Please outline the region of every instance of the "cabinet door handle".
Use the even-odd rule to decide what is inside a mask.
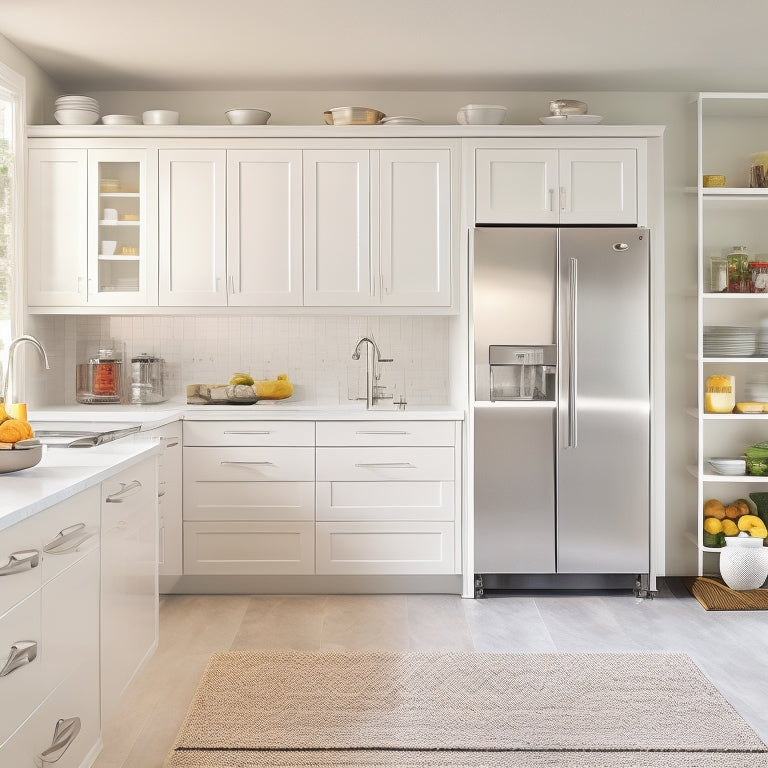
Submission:
[[[11,646],[9,655],[6,660],[4,665],[0,671],[0,677],[6,676],[15,670],[32,662],[37,656],[37,641],[17,641]]]
[[[120,482],[121,489],[113,493],[106,497],[106,503],[124,503],[125,498],[139,491],[142,487],[141,481],[135,480],[127,484]]]
[[[416,465],[409,462],[374,462],[372,463],[356,463],[354,467],[363,468],[416,468]]]
[[[85,523],[81,522],[68,527],[61,530],[54,539],[43,547],[43,552],[50,554],[63,554],[73,551],[88,539],[95,535],[95,531],[87,532]]]
[[[548,195],[549,199],[548,204],[548,210],[553,213],[554,209],[554,189],[549,187],[548,191]]]
[[[175,441],[171,443],[167,443],[165,447],[168,448],[170,448],[178,446],[179,444],[178,440],[175,440]]]
[[[274,466],[273,462],[269,461],[221,461],[220,464],[223,465],[255,465],[270,466]]]
[[[79,717],[74,717],[66,719],[59,719],[55,726],[52,744],[40,754],[36,758],[38,765],[42,766],[56,762],[60,759],[77,736],[81,729],[81,721]]]
[[[409,432],[400,430],[401,431],[389,430],[358,430],[355,434],[364,435],[406,435],[410,434]]]
[[[243,430],[233,430],[231,431],[225,431],[224,434],[241,435],[267,435],[273,432],[270,430],[253,431]]]
[[[560,206],[560,211],[566,211],[566,188],[562,186],[559,188]]]
[[[29,569],[37,567],[39,563],[39,556],[40,554],[38,550],[28,550],[24,551],[19,551],[12,553],[9,557],[8,563],[4,566],[0,567],[0,576],[4,576],[9,575]]]

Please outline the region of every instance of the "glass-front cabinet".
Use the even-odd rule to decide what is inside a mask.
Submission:
[[[698,208],[698,302],[697,398],[698,442],[696,475],[698,484],[696,520],[699,574],[719,574],[719,556],[724,539],[717,534],[733,535],[727,520],[739,520],[731,507],[718,525],[721,509],[704,504],[714,498],[727,508],[740,499],[747,500],[753,513],[758,512],[754,496],[768,492],[768,477],[751,474],[739,461],[748,447],[768,439],[768,195],[768,94],[700,93],[697,100],[699,139],[697,194]]]
[[[156,303],[157,289],[155,271],[147,269],[151,245],[148,224],[148,199],[149,195],[147,151],[139,149],[133,150],[88,150],[89,221],[88,266],[88,302],[96,304],[144,305]]]
[[[149,150],[117,148],[94,149],[50,147],[29,149],[29,222],[27,294],[29,307],[130,306],[157,305],[157,247],[156,236],[157,182],[156,153]]]

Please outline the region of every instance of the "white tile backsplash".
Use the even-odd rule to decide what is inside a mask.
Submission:
[[[247,372],[257,379],[271,379],[284,372],[295,385],[294,399],[320,405],[344,404],[350,396],[365,396],[365,358],[355,362],[351,356],[357,342],[362,335],[372,335],[384,356],[394,360],[381,366],[381,383],[413,404],[443,404],[449,402],[448,367],[448,318],[436,316],[79,316],[60,315],[31,317],[34,332],[50,352],[54,369],[42,378],[27,383],[27,401],[44,406],[75,403],[75,366],[86,349],[95,353],[101,340],[112,339],[124,343],[126,359],[146,351],[166,360],[166,391],[171,399],[183,400],[187,383],[225,383],[234,372]]]

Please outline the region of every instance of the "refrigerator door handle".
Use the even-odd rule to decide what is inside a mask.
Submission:
[[[577,394],[577,324],[578,320],[577,309],[577,258],[569,258],[569,319],[568,328],[569,332],[568,345],[569,364],[568,371],[568,438],[566,447],[571,448],[577,447],[577,404],[576,400]]]

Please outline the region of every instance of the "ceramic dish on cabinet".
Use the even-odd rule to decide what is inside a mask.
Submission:
[[[395,116],[391,117],[385,117],[380,120],[381,124],[386,125],[409,125],[424,124],[424,120],[418,118],[405,116]]]
[[[330,125],[371,125],[379,123],[385,116],[383,112],[371,108],[361,107],[337,107],[324,112],[324,118],[326,123]]]
[[[565,114],[561,115],[552,115],[544,117],[540,117],[539,121],[544,124],[571,124],[592,125],[602,123],[603,117],[598,115],[578,114]]]
[[[105,115],[101,118],[103,125],[137,125],[141,123],[137,115],[124,115],[114,114],[112,115]]]
[[[179,123],[179,112],[171,110],[166,110],[156,109],[142,112],[142,120],[145,125],[175,125]]]
[[[741,458],[717,457],[713,457],[707,460],[716,473],[726,475],[744,475],[746,472],[746,460]]]

